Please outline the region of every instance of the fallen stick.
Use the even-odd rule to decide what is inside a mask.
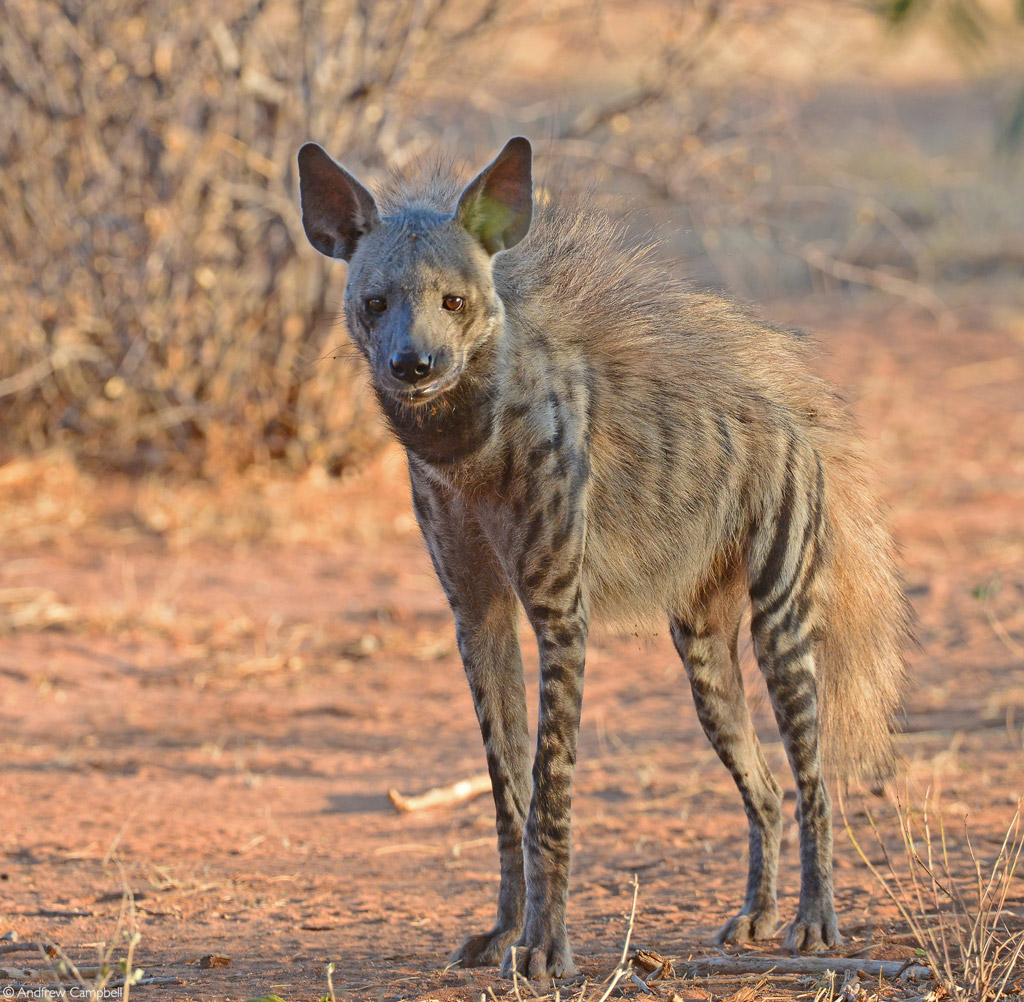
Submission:
[[[815,975],[830,971],[856,974],[861,971],[867,977],[893,979],[905,974],[905,980],[924,980],[932,976],[931,970],[922,963],[915,961],[883,961],[853,958],[831,958],[796,956],[791,957],[743,956],[694,958],[678,965],[684,968],[689,976],[733,974],[767,974],[771,973]]]
[[[0,976],[14,980],[25,981],[47,981],[74,980],[75,973],[84,978],[94,978],[102,976],[106,972],[106,968],[99,966],[77,967],[73,973],[69,966],[66,970],[59,970],[56,965],[54,967],[44,968],[14,968],[10,967],[0,968]]]
[[[399,813],[407,813],[415,811],[456,805],[492,790],[489,774],[479,774],[446,787],[434,788],[420,795],[404,796],[398,790],[393,788],[388,791],[388,798]]]
[[[0,955],[16,952],[33,950],[36,951],[48,952],[46,948],[43,944],[33,941],[17,941],[13,942],[0,944]]]
[[[653,994],[652,990],[644,980],[638,976],[635,972],[631,972],[630,977],[633,983],[640,988],[643,993],[649,994]]]
[[[783,974],[773,971],[768,975],[760,973],[704,975],[699,976],[700,987],[716,984],[726,984],[731,985],[739,983],[751,982],[758,983],[765,980],[775,983],[790,983],[806,981],[808,975],[792,974]]]
[[[36,969],[12,968],[0,968],[0,977],[7,978],[14,980],[37,980],[43,973],[50,978],[57,978],[58,976],[52,969],[48,969],[44,972]]]
[[[144,985],[159,985],[182,984],[181,978],[173,976],[145,976],[133,982],[133,986]],[[126,980],[122,977],[109,982],[106,987],[111,988],[123,987]]]
[[[75,973],[81,978],[99,978],[110,973],[106,966],[78,967],[74,973],[69,970],[62,972],[55,968],[32,969],[0,968],[0,977],[6,977],[18,982],[37,982],[64,983],[77,980]],[[171,984],[178,983],[180,979],[176,977],[146,976],[133,982],[133,985]],[[125,978],[121,976],[106,983],[107,988],[125,985]]]

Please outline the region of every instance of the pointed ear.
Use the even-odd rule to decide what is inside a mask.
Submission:
[[[303,227],[310,242],[320,253],[330,257],[350,260],[359,239],[375,227],[381,220],[373,197],[362,184],[339,165],[316,143],[307,143],[298,152],[298,163]]]
[[[469,185],[461,195],[455,214],[457,221],[478,240],[490,254],[511,248],[525,237],[531,225],[533,205],[532,175],[531,171],[532,151],[529,141],[523,137],[515,137],[510,140],[494,160]]]

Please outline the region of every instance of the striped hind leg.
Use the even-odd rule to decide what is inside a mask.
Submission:
[[[824,780],[819,745],[819,721],[815,667],[815,622],[818,615],[815,582],[824,547],[824,481],[818,456],[791,446],[787,457],[783,490],[777,510],[760,539],[760,559],[750,587],[753,610],[751,627],[756,657],[762,671],[796,784],[801,868],[801,888],[797,916],[787,936],[786,947],[796,950],[823,950],[841,942],[833,900],[831,803]]]
[[[776,883],[781,831],[781,790],[769,770],[750,719],[737,652],[738,625],[744,596],[724,591],[715,596],[700,616],[671,620],[671,634],[687,671],[700,723],[723,764],[729,770],[741,794],[748,819],[749,833],[748,875],[745,899],[739,912],[722,927],[717,936],[718,942],[743,943],[771,938],[777,925],[777,900]]]

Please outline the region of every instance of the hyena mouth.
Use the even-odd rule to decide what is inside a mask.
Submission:
[[[455,367],[431,382],[418,386],[413,387],[391,388],[391,394],[404,403],[416,405],[435,398],[453,387],[458,381],[462,373],[462,367]]]

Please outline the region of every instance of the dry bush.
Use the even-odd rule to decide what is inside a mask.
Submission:
[[[175,0],[3,0],[0,40],[0,156],[4,180],[0,201],[0,410],[7,450],[37,450],[56,442],[115,466],[219,471],[278,460],[299,468],[313,461],[338,470],[380,436],[351,364],[326,361],[343,337],[330,325],[339,304],[328,300],[327,270],[305,246],[294,196],[294,153],[309,136],[369,166],[377,157],[402,163],[421,145],[427,128],[405,128],[436,92],[441,68],[456,57],[462,74],[478,73],[508,25],[502,5],[490,0],[229,0],[188,4]]]
[[[651,5],[629,51],[615,48],[615,36],[634,14],[633,5],[577,0],[507,4],[492,0],[199,0],[3,0],[0,40],[0,158],[4,180],[0,195],[0,406],[7,454],[58,445],[110,467],[216,473],[276,462],[297,470],[316,463],[335,473],[381,441],[380,426],[339,324],[326,267],[305,244],[295,200],[294,151],[313,136],[374,180],[385,164],[405,165],[424,149],[452,144],[469,156],[468,135],[490,150],[489,122],[499,119],[563,141],[559,153],[660,172],[687,134],[697,143],[730,127],[720,110],[713,122],[685,110],[697,71],[740,24],[758,24],[780,5],[719,0]],[[521,114],[490,85],[507,54],[527,50],[552,31],[620,67],[615,87]],[[646,127],[628,136],[623,123],[651,121],[660,138],[645,161]]]
[[[987,1002],[1019,992],[1023,975],[1024,928],[1011,929],[1005,919],[1011,914],[1007,909],[1019,881],[1018,868],[1024,848],[1024,834],[1020,826],[1020,803],[992,861],[980,860],[964,823],[964,842],[969,863],[965,866],[952,860],[945,826],[940,816],[937,832],[933,831],[927,796],[920,815],[898,805],[897,815],[907,865],[894,863],[872,818],[867,816],[881,853],[881,866],[868,859],[847,822],[847,831],[857,851],[909,927],[923,955],[947,995],[958,1002]]]

